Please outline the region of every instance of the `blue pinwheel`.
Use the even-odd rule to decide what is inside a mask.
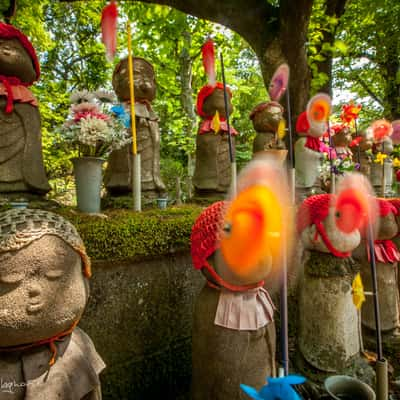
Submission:
[[[111,108],[111,112],[116,115],[117,118],[122,121],[122,122],[125,127],[126,128],[130,128],[131,122],[130,118],[130,114],[126,112],[126,111],[123,105],[121,104],[117,105],[116,105]]]
[[[267,385],[263,386],[258,393],[254,388],[243,384],[240,385],[242,390],[249,396],[255,400],[301,400],[301,398],[291,385],[296,385],[304,383],[306,380],[304,377],[295,375],[290,375],[282,377],[276,378],[267,377]]]

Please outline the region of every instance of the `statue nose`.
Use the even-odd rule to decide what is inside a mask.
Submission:
[[[39,284],[35,282],[33,283],[31,283],[28,289],[28,293],[30,297],[34,297],[38,296],[41,292],[41,289]]]

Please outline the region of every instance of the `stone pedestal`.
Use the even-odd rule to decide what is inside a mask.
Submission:
[[[310,257],[307,261],[304,268],[304,274],[300,282],[299,313],[299,348],[306,361],[314,367],[323,371],[338,373],[345,369],[355,356],[359,356],[361,345],[361,334],[358,313],[352,301],[352,290],[351,286],[355,273],[349,259],[340,259],[326,253],[310,252]]]

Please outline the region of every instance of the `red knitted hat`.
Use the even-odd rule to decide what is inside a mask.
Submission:
[[[212,85],[208,84],[202,87],[198,94],[196,107],[198,115],[202,117],[207,117],[207,115],[202,110],[205,99],[213,93],[215,89],[219,89],[223,90],[224,88],[223,84],[220,82],[218,82],[214,85]],[[227,86],[227,91],[229,94],[232,98],[232,94],[229,88]]]
[[[307,117],[307,113],[308,112],[304,111],[299,116],[296,123],[296,132],[300,134],[305,134],[309,131],[310,127],[310,124]]]
[[[249,117],[252,121],[257,113],[262,111],[268,107],[271,106],[279,107],[283,113],[283,108],[278,102],[274,101],[271,101],[267,102],[263,102],[257,105],[251,112],[249,116]]]
[[[8,39],[12,39],[16,38],[22,45],[28,53],[32,61],[36,74],[36,80],[38,80],[40,75],[40,68],[37,56],[35,51],[32,45],[27,36],[13,26],[11,25],[0,22],[0,38]]]
[[[396,208],[397,212],[396,216],[397,215],[400,213],[400,198],[390,198],[392,199],[387,199],[391,204],[392,205]]]
[[[297,213],[297,229],[300,234],[305,228],[315,224],[322,222],[327,217],[329,213],[329,209],[332,198],[332,194],[321,194],[317,195],[311,196],[304,200],[299,209]]]
[[[395,215],[397,215],[399,211],[395,204],[392,203],[392,200],[400,200],[398,199],[393,199],[389,201],[389,200],[381,198],[377,198],[378,203],[379,207],[379,216],[384,217],[391,213]]]
[[[225,209],[228,204],[224,201],[220,201],[213,204],[204,210],[197,219],[192,229],[191,238],[191,251],[192,261],[195,269],[199,269],[205,267],[205,262],[219,247],[219,234],[224,214]]]

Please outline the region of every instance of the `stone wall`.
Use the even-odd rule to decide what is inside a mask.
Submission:
[[[102,374],[102,385],[104,400],[145,399],[187,399],[189,394],[191,371],[191,339],[192,313],[196,297],[204,282],[202,275],[193,269],[189,253],[166,256],[138,263],[118,262],[94,262],[89,303],[80,325],[91,337],[98,351],[108,366]]]

